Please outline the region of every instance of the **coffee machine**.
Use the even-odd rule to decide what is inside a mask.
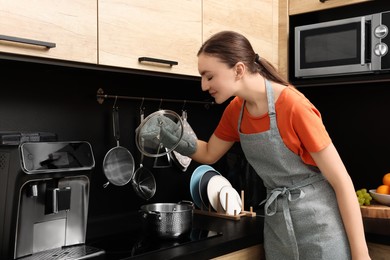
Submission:
[[[104,251],[85,245],[90,182],[90,175],[95,165],[92,149],[89,143],[82,141],[61,142],[21,141],[18,145],[12,144],[0,145],[0,259],[78,259],[97,258],[104,255]]]

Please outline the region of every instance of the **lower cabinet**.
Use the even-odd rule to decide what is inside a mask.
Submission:
[[[251,247],[250,247],[240,250],[224,255],[223,255],[212,259],[219,260],[234,260],[238,259],[243,260],[250,260],[254,259],[259,260],[265,260],[265,256],[264,252],[263,245],[256,245]]]

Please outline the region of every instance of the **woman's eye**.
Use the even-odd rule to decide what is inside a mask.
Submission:
[[[207,77],[207,80],[210,80],[208,81],[212,80],[213,77]]]

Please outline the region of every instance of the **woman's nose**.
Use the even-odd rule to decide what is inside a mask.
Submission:
[[[209,87],[206,81],[205,83],[205,80],[202,80],[201,85],[202,91],[206,91],[209,90]]]

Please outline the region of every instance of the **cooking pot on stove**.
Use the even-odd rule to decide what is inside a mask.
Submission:
[[[189,201],[183,201],[176,203],[159,203],[149,204],[141,206],[139,211],[143,220],[146,230],[152,234],[162,238],[177,238],[187,234],[191,231],[192,227],[193,217],[194,204]]]

